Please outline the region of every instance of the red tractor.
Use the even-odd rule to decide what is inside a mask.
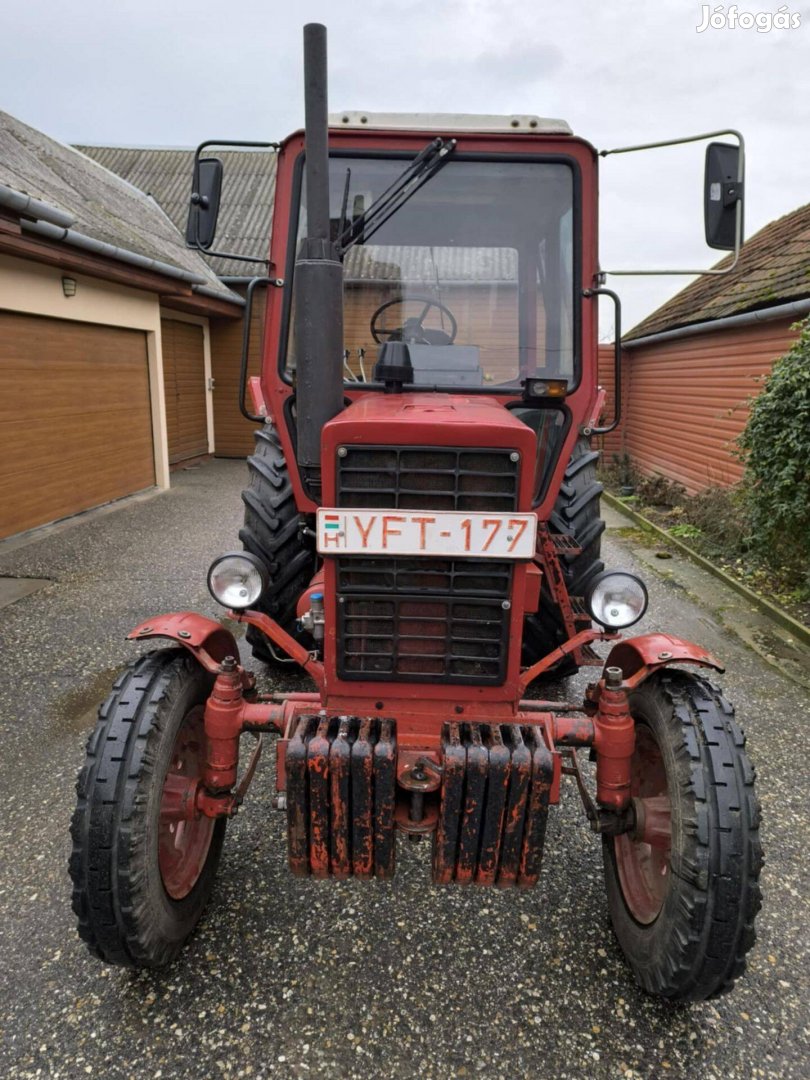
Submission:
[[[315,878],[390,878],[395,872],[397,833],[431,840],[433,883],[528,888],[538,883],[548,810],[559,798],[562,774],[574,776],[592,829],[602,840],[608,903],[616,936],[641,986],[671,1000],[699,1000],[724,992],[741,973],[754,936],[761,858],[754,776],[732,708],[700,669],[723,669],[705,649],[661,632],[619,640],[647,609],[647,590],[635,575],[603,568],[593,436],[613,428],[599,425],[605,398],[597,383],[597,303],[603,281],[597,257],[597,152],[563,123],[533,117],[340,115],[327,123],[325,28],[305,29],[306,128],[279,144],[270,276],[254,281],[268,290],[261,377],[249,382],[256,444],[245,499],[244,550],[217,558],[208,572],[209,587],[263,662],[299,664],[315,685],[312,691],[260,694],[227,626],[190,612],[152,616],[131,632],[132,640],[169,639],[172,645],[141,656],[121,675],[100,711],[79,779],[70,867],[80,934],[95,955],[112,964],[156,967],[170,962],[196,926],[210,895],[228,820],[237,812],[254,773],[264,732],[276,736],[276,807],[286,811],[290,871]],[[711,246],[739,249],[742,230],[742,147],[712,142],[707,154],[706,229]],[[211,253],[222,175],[220,160],[197,153],[188,240]],[[593,665],[598,670],[581,703],[527,698],[535,680]],[[259,741],[238,780],[240,737],[248,732]],[[580,747],[595,761],[595,791],[579,767]],[[606,662],[592,647],[609,642]]]

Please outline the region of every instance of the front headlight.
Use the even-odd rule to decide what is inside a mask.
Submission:
[[[609,629],[622,629],[630,626],[639,621],[646,612],[648,604],[648,595],[644,583],[633,574],[617,571],[604,571],[597,576],[590,585],[586,595],[586,605],[594,621]]]
[[[255,604],[267,587],[269,580],[268,572],[263,562],[256,556],[248,552],[237,552],[223,555],[214,560],[209,569],[207,579],[209,591],[217,602],[230,609],[246,609]]]

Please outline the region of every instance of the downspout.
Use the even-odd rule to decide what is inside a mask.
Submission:
[[[66,229],[74,224],[76,218],[65,212],[8,187],[0,183],[0,207],[20,215],[40,220]]]

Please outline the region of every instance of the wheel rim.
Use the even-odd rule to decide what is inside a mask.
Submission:
[[[164,889],[173,900],[181,900],[192,891],[201,874],[209,852],[215,823],[213,819],[198,813],[190,817],[186,807],[193,798],[203,770],[205,747],[203,708],[199,705],[186,716],[178,732],[162,789],[158,835],[158,862]]]
[[[637,826],[635,832],[615,837],[615,852],[618,875],[626,905],[637,922],[648,925],[658,917],[667,896],[671,874],[671,809],[665,765],[661,751],[650,729],[643,723],[636,726],[636,742],[631,771],[631,794],[636,812]]]

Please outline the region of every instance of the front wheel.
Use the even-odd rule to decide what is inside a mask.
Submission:
[[[754,919],[761,903],[758,881],[763,858],[759,838],[759,808],[754,789],[754,772],[745,750],[745,737],[734,720],[734,710],[709,681],[690,673],[675,670],[655,675],[630,695],[630,710],[636,725],[636,744],[632,767],[631,792],[638,812],[636,832],[602,841],[609,908],[615,935],[640,985],[649,992],[674,1001],[700,1001],[728,991],[745,969],[745,957],[755,942]]]
[[[214,680],[184,650],[164,649],[143,656],[127,668],[100,709],[97,725],[89,740],[84,764],[77,782],[77,803],[71,824],[73,847],[69,866],[79,933],[92,953],[108,963],[131,967],[161,967],[172,960],[194,929],[210,897],[227,821],[199,816],[189,820],[177,813],[177,796],[202,775],[205,749],[204,706]]]

